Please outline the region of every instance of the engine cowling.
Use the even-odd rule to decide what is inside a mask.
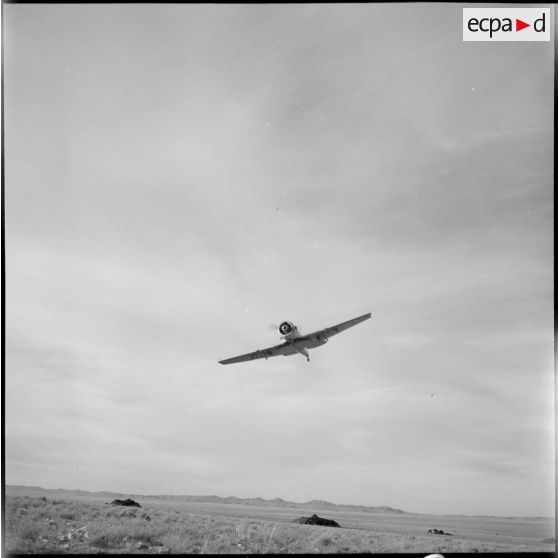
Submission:
[[[288,321],[285,321],[280,324],[279,329],[280,336],[287,339],[294,338],[297,334],[297,329],[295,325]]]

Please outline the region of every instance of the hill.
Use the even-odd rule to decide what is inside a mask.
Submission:
[[[121,493],[105,491],[92,492],[77,489],[73,490],[63,489],[46,489],[38,486],[6,485],[5,490],[6,494],[16,496],[28,495],[55,498],[69,498],[74,497],[115,499],[130,495],[133,499],[154,500],[163,500],[167,502],[193,502],[223,504],[236,504],[260,506],[298,508],[312,508],[325,510],[354,511],[372,513],[379,513],[406,514],[406,511],[386,506],[369,506],[338,504],[322,500],[313,500],[301,503],[287,501],[280,498],[268,500],[259,497],[253,498],[240,498],[232,496],[224,497],[213,495],[146,495]]]

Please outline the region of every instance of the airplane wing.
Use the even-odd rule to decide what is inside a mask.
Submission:
[[[341,323],[312,333],[304,336],[300,339],[307,339],[315,341],[320,341],[324,339],[327,339],[366,320],[371,318],[371,313],[366,314]]]
[[[287,347],[291,344],[285,342],[283,344],[264,349],[259,350],[249,353],[235,357],[230,358],[219,361],[222,365],[235,363],[240,362],[249,361],[257,359],[274,357],[275,356],[284,355],[288,352]]]

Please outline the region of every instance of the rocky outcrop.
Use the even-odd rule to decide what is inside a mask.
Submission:
[[[141,507],[141,505],[133,500],[128,498],[129,499],[123,500],[116,499],[111,502],[111,505],[116,506],[126,506]]]
[[[293,521],[296,523],[314,525],[326,526],[333,527],[341,527],[338,523],[331,519],[321,518],[318,515],[314,514],[309,517],[301,517]]]
[[[436,529],[434,528],[435,529],[430,529],[426,532],[430,534],[444,535],[451,536],[451,534],[443,531],[443,530]]]

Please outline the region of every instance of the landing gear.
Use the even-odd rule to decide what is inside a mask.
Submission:
[[[309,363],[309,355],[307,350],[303,347],[299,347],[295,344],[294,343],[292,344],[295,351],[306,357],[306,358]]]

